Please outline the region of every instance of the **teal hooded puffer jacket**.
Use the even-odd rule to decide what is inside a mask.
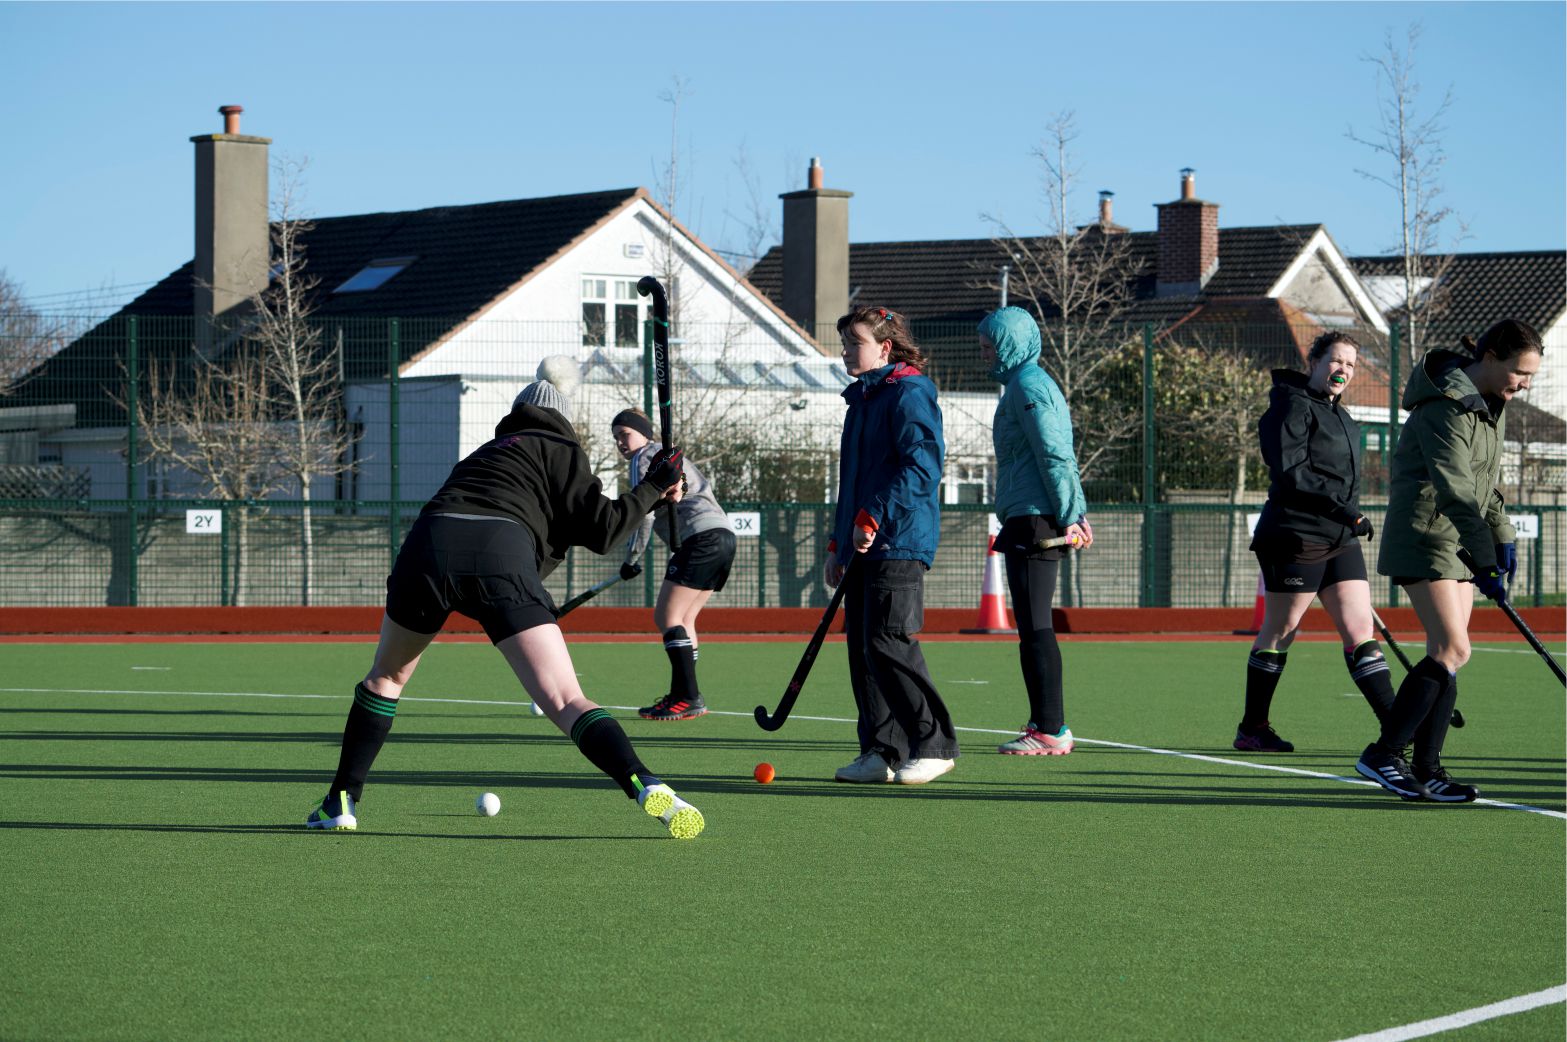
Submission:
[[[1038,363],[1041,346],[1040,330],[1032,316],[1019,307],[1005,307],[989,314],[979,323],[978,331],[996,347],[997,362],[989,375],[1004,387],[993,421],[993,442],[997,462],[996,513],[1001,521],[1030,514],[1053,517],[1060,528],[1076,522],[1086,516],[1086,501],[1078,474],[1069,409],[1058,386]]]

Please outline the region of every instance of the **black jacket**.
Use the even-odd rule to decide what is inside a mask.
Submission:
[[[1303,543],[1338,546],[1354,538],[1350,527],[1359,515],[1360,434],[1358,426],[1334,397],[1309,389],[1307,376],[1296,371],[1275,369],[1269,407],[1258,422],[1261,453],[1271,475],[1269,495],[1254,535],[1253,550],[1298,550]]]
[[[569,422],[555,410],[519,404],[495,428],[496,437],[460,461],[420,514],[451,513],[506,517],[523,523],[536,538],[538,575],[545,577],[563,559],[568,548],[576,544],[600,555],[629,538],[662,495],[656,486],[643,482],[614,501],[605,497]]]

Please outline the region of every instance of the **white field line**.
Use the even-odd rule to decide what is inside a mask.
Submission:
[[[1074,737],[1077,742],[1221,765],[1282,773],[1361,786],[1375,787],[1375,783],[1368,780],[1276,764],[1267,764],[1129,743]],[[348,699],[345,695],[156,690],[25,688],[0,687],[0,693],[45,693],[119,695],[137,695],[325,699]],[[532,702],[507,700],[442,698],[423,696],[404,696],[404,700],[411,702],[528,707]],[[1475,804],[1521,811],[1567,820],[1567,813],[1544,808],[1481,798]],[[855,724],[855,719],[791,714],[790,719],[842,724]],[[956,731],[978,734],[1015,735],[1015,729],[960,727]],[[710,710],[710,715],[748,718],[753,714],[734,711]],[[601,705],[606,709],[635,712],[636,706]]]
[[[1523,1012],[1543,1006],[1567,1002],[1567,985],[1561,985],[1530,994],[1516,997],[1441,1017],[1351,1037],[1339,1042],[1402,1042],[1465,1027],[1485,1021]]]

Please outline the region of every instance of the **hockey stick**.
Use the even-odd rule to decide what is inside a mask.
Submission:
[[[768,731],[776,731],[783,726],[800,694],[849,585],[849,580],[860,556],[857,552],[852,557],[827,607],[798,664],[775,711],[770,717],[765,706],[759,704],[753,712],[758,725]]]
[[[672,448],[672,377],[669,349],[669,311],[666,291],[654,276],[644,276],[638,281],[637,288],[639,295],[652,296],[653,316],[653,342],[655,377],[657,388],[661,441],[666,450]],[[675,504],[666,504],[670,552],[678,551],[680,544]]]
[[[602,581],[590,587],[569,600],[559,609],[556,616],[558,620],[610,587],[621,581],[620,576],[616,575]]]
[[[1374,625],[1405,669],[1406,673],[1411,672],[1413,668],[1408,658],[1379,615],[1373,608],[1372,612]],[[1456,728],[1464,728],[1466,721],[1461,712],[1455,706],[1451,718],[1451,725]]]

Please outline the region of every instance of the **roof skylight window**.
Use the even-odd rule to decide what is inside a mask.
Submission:
[[[368,292],[377,289],[402,271],[418,258],[412,256],[375,259],[335,289],[334,293]]]

